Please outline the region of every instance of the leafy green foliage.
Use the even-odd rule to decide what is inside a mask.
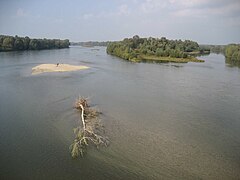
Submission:
[[[54,39],[31,39],[28,37],[8,36],[0,35],[0,51],[7,51],[26,50],[36,50],[49,49],[53,49],[68,48],[69,46],[69,41],[68,39],[64,40]]]
[[[6,51],[10,50],[14,48],[14,44],[15,40],[13,37],[7,37],[3,39],[2,47],[4,51],[5,49]]]
[[[240,44],[230,44],[229,46],[228,44],[225,50],[225,56],[227,60],[227,61],[238,62],[239,64],[240,60]]]
[[[114,42],[110,42],[107,47],[107,53],[113,55],[117,56],[124,59],[131,61],[141,61],[143,56],[169,57],[174,58],[189,58],[189,56],[201,54],[205,51],[199,47],[198,43],[193,41],[187,40],[184,41],[180,40],[169,40],[164,37],[160,38],[141,38],[137,35],[136,35],[132,38],[126,38],[122,41]]]

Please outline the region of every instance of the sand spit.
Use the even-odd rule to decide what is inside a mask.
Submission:
[[[90,67],[84,66],[80,66],[65,64],[42,64],[37,66],[36,66],[32,68],[32,74],[35,75],[35,74],[39,74],[47,72],[63,72],[74,71],[87,69]]]

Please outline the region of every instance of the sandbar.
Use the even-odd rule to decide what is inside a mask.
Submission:
[[[39,74],[47,72],[63,72],[74,71],[87,69],[90,67],[84,66],[80,66],[65,64],[42,64],[37,66],[36,66],[32,68],[32,74],[35,75],[35,74]]]

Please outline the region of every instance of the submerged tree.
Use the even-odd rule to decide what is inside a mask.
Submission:
[[[103,145],[107,147],[109,143],[108,138],[101,135],[103,128],[98,117],[101,113],[99,111],[89,106],[86,98],[78,98],[75,104],[75,109],[79,110],[80,116],[80,125],[76,128],[74,128],[75,139],[73,143],[70,145],[70,149],[72,157],[76,158],[83,155],[86,151],[88,145],[93,145],[97,147],[98,148]]]

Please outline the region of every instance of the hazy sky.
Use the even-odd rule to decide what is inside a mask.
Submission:
[[[217,44],[240,43],[240,0],[0,0],[0,34],[26,36],[38,38],[53,38],[70,39],[70,41],[81,41],[96,40],[100,41],[111,40],[120,40],[126,37],[131,37],[136,34],[142,37],[160,37],[164,36],[170,39],[190,39],[198,42],[202,44]]]

